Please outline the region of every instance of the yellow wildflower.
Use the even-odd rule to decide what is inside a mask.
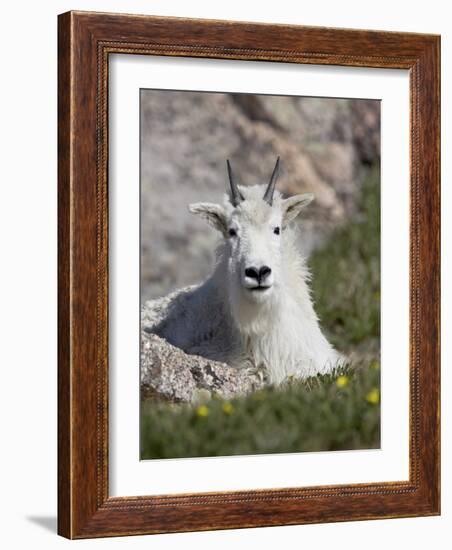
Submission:
[[[207,417],[209,414],[209,410],[207,406],[205,405],[201,405],[197,407],[196,412],[197,416],[200,417]]]
[[[222,408],[223,412],[227,415],[231,415],[233,412],[233,405],[229,402],[225,402],[224,404],[223,402]]]
[[[375,405],[379,403],[380,399],[380,394],[379,389],[375,388],[373,388],[366,396],[366,398],[367,402],[373,405]]]
[[[371,365],[370,365],[372,369],[378,370],[380,367],[380,365],[378,361],[372,361]]]
[[[347,386],[349,381],[349,380],[348,376],[344,375],[340,375],[336,380],[336,384],[339,388],[343,388]]]

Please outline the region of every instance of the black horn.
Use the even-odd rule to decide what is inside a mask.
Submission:
[[[263,200],[269,204],[271,207],[273,203],[273,197],[276,183],[279,173],[279,167],[280,157],[278,156],[270,181],[264,195]]]
[[[235,181],[232,172],[231,166],[229,160],[227,160],[227,166],[230,185],[231,191],[231,200],[234,207],[238,206],[244,199],[243,195],[241,194]]]

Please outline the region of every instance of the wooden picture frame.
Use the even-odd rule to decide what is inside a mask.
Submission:
[[[59,16],[58,60],[58,232],[58,282],[59,302],[58,325],[58,533],[69,538],[78,538],[249,527],[433,515],[440,514],[440,343],[439,338],[440,318],[440,37],[432,35],[323,28],[81,12],[70,12]],[[410,432],[409,481],[280,489],[134,497],[109,497],[108,483],[108,104],[107,100],[109,55],[114,53],[195,57],[404,69],[410,72],[410,171]]]

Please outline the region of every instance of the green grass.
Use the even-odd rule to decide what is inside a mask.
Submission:
[[[267,388],[245,398],[239,398],[226,402],[219,399],[213,399],[196,407],[188,405],[167,405],[148,403],[144,406],[142,421],[142,457],[176,458],[181,457],[237,455],[271,453],[372,448],[379,447],[379,365],[376,361],[370,368],[357,370],[336,379],[330,376],[311,380],[305,383],[293,383],[282,389]]]
[[[157,403],[149,399],[142,404],[141,425],[141,458],[167,458],[314,451],[372,448],[378,448],[380,441],[380,389],[379,350],[380,302],[380,218],[379,173],[374,169],[367,177],[356,217],[333,235],[325,246],[311,257],[312,287],[316,310],[330,341],[340,350],[352,355],[359,365],[338,372],[334,375],[313,377],[303,382],[291,382],[280,388],[267,388],[251,395],[226,402],[215,398],[198,406]]]
[[[379,172],[374,169],[369,174],[364,184],[360,207],[355,220],[337,231],[325,246],[311,257],[310,264],[313,276],[312,287],[316,311],[320,318],[321,324],[327,333],[331,342],[341,350],[347,351],[358,346],[368,345],[379,346],[380,328],[380,211]]]

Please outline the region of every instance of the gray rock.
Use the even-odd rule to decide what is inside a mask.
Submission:
[[[214,396],[229,399],[239,395],[244,395],[257,390],[264,386],[264,378],[260,372],[253,368],[239,368],[193,355],[188,355],[178,348],[171,345],[163,339],[154,334],[143,331],[141,337],[141,390],[143,397],[150,397],[173,402],[194,402]]]

